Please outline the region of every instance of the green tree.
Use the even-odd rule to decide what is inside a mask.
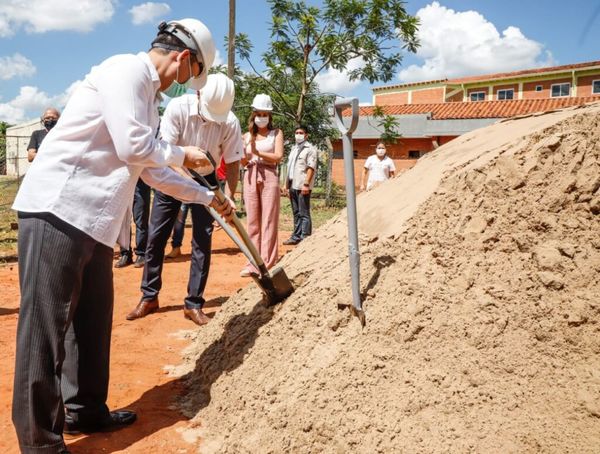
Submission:
[[[361,65],[347,72],[350,80],[389,81],[394,75],[402,60],[402,49],[415,52],[418,45],[416,35],[418,19],[405,11],[405,2],[398,0],[324,0],[322,7],[308,6],[304,0],[268,0],[272,10],[271,44],[261,58],[267,70],[261,74],[251,59],[252,44],[246,34],[237,34],[236,45],[240,58],[248,63],[256,75],[264,80],[280,113],[296,124],[306,123],[305,117],[313,111],[310,98],[319,95],[316,80],[317,76],[327,69],[346,70],[351,59],[360,59]],[[292,87],[298,91],[288,91]]]
[[[0,121],[0,175],[4,175],[6,172],[6,132],[7,128],[11,126],[11,125],[3,121]]]
[[[383,108],[380,106],[373,106],[373,118],[377,124],[375,127],[380,133],[380,140],[387,144],[396,144],[400,135],[398,130],[399,126],[399,122],[397,118],[392,115],[385,114]]]

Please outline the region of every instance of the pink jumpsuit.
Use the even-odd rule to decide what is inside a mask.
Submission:
[[[279,181],[277,173],[277,166],[251,155],[251,147],[249,143],[246,147],[246,154],[250,161],[247,166],[244,178],[244,199],[247,216],[247,225],[248,235],[256,247],[268,270],[275,264],[278,258],[278,224],[280,208],[280,198]],[[274,153],[276,130],[271,130],[266,139],[256,141],[256,149],[261,152]],[[248,263],[247,268],[254,271],[252,266]]]

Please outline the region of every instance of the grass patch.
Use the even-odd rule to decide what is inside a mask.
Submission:
[[[17,214],[11,207],[18,189],[18,181],[15,177],[9,176],[0,176],[0,262],[3,257],[16,255],[17,251],[17,230],[12,229],[12,225],[17,222]]]
[[[345,205],[341,203],[336,203],[335,206],[326,206],[325,199],[311,198],[311,209],[310,209],[313,231],[325,223],[339,212]],[[279,231],[293,231],[293,217],[290,199],[286,197],[281,199],[281,207],[279,223]]]

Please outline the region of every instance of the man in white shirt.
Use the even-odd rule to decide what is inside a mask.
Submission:
[[[207,85],[196,95],[185,95],[172,100],[167,106],[161,122],[161,132],[163,140],[176,145],[195,144],[208,151],[215,162],[220,162],[222,156],[226,166],[227,181],[225,192],[232,199],[238,182],[239,162],[243,153],[241,129],[237,117],[230,111],[234,100],[234,84],[228,77],[222,74],[213,74],[208,77]],[[156,190],[151,214],[146,259],[141,287],[142,297],[138,304],[127,316],[128,321],[144,317],[158,309],[159,303],[158,297],[162,284],[161,276],[166,246],[181,206],[181,202]],[[208,278],[211,255],[211,240],[213,228],[213,219],[206,207],[200,204],[189,204],[192,217],[192,253],[188,286],[188,293],[184,301],[184,317],[199,325],[205,325],[210,319],[201,311],[205,302],[203,295]],[[206,178],[216,186],[215,173]]]
[[[22,453],[67,453],[62,434],[110,430],[134,422],[137,416],[131,411],[109,412],[106,403],[108,388],[110,339],[113,303],[112,265],[113,247],[118,238],[133,197],[134,186],[140,176],[150,185],[188,202],[210,205],[231,219],[232,204],[220,204],[211,192],[180,176],[167,166],[197,167],[208,163],[205,155],[197,146],[179,147],[158,139],[160,92],[175,94],[191,84],[201,89],[214,59],[215,47],[209,30],[194,18],[161,24],[150,51],[132,55],[117,55],[94,67],[71,97],[58,123],[47,135],[20,188],[13,206],[19,213],[19,264],[21,299],[18,328],[12,417]],[[121,240],[128,240],[128,231],[124,231]]]
[[[310,212],[310,198],[314,183],[315,175],[318,159],[318,154],[316,148],[307,140],[308,136],[307,130],[305,126],[298,126],[295,131],[295,144],[292,148],[288,157],[287,168],[286,189],[289,193],[294,222],[294,229],[290,238],[284,241],[283,244],[288,245],[295,245],[312,234],[312,224]]]

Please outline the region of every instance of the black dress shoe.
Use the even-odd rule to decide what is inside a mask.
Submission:
[[[140,268],[144,267],[145,263],[145,257],[143,256],[137,256],[135,261],[134,263],[134,267],[136,268]]]
[[[134,262],[133,261],[130,255],[126,254],[120,256],[119,260],[117,262],[114,266],[116,268],[120,268],[125,267],[132,264]]]
[[[123,410],[111,411],[105,419],[99,421],[90,423],[90,422],[83,423],[66,421],[63,432],[69,435],[75,435],[83,433],[106,432],[116,430],[131,424],[136,421],[137,416],[133,411]]]

